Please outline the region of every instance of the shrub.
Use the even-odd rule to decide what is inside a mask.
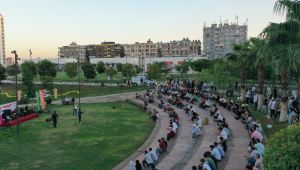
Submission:
[[[264,162],[266,169],[271,170],[282,169],[299,170],[300,168],[300,153],[299,155],[300,147],[300,126],[291,126],[286,129],[284,129],[276,133],[268,140],[268,145],[267,143],[266,150],[264,160]]]

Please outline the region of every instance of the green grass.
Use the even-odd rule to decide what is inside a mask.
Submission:
[[[82,86],[81,89],[81,97],[85,97],[100,96],[104,95],[122,93],[138,91],[145,90],[149,88],[150,87],[142,86],[122,87],[123,88],[117,87],[109,87],[91,86]],[[64,94],[70,91],[78,91],[78,86],[65,85],[59,86],[61,85],[54,85],[54,87],[58,89],[58,94]],[[1,87],[1,92],[3,93],[7,93],[12,96],[15,96],[15,89],[14,85],[2,84]],[[0,105],[1,104],[10,102],[15,101],[15,97],[9,98],[4,95],[1,95],[0,101]],[[72,97],[77,98],[79,94],[75,93],[69,93],[71,94],[66,94],[65,97]],[[18,89],[23,89],[20,85]],[[53,95],[53,91],[51,91],[52,96]],[[57,100],[61,98],[59,96]]]
[[[281,130],[282,129],[287,128],[288,124],[287,122],[280,122],[277,120],[273,120],[273,127],[271,128],[267,128],[267,120],[266,114],[263,113],[256,110],[252,104],[250,107],[251,114],[252,113],[254,117],[254,118],[260,121],[262,125],[265,135],[269,138],[275,133]]]
[[[25,123],[21,124],[19,137],[16,137],[16,127],[6,128],[2,128],[0,132],[0,170],[19,169],[68,170],[80,170],[84,169],[89,170],[107,170],[112,168],[139,148],[144,142],[155,125],[149,120],[147,115],[140,109],[126,102],[122,108],[121,103],[102,103],[100,104],[82,104],[82,108],[84,112],[83,117],[83,123],[79,124],[76,117],[71,114],[72,106],[52,106],[52,110],[56,110],[59,116],[58,123],[58,128],[53,128],[51,124],[44,120],[51,115],[43,115],[38,118]],[[116,109],[112,110],[112,106],[116,106]]]

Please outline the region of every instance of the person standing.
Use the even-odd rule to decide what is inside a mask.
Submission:
[[[57,111],[54,111],[51,117],[52,119],[54,129],[55,127],[56,129],[57,125],[58,116],[56,112]]]
[[[78,111],[78,105],[79,104],[75,103],[73,105],[73,115],[76,115]]]
[[[82,113],[81,108],[78,108],[77,116],[78,116],[79,123],[82,123],[81,119],[82,117],[83,111]]]

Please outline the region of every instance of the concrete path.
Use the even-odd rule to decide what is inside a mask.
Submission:
[[[225,170],[238,170],[242,169],[246,166],[248,154],[247,149],[250,140],[246,129],[244,124],[239,120],[235,120],[233,112],[231,112],[222,107],[218,107],[221,109],[221,112],[226,119],[229,125],[232,134],[231,138],[232,142],[232,146],[230,149],[230,154],[226,165],[224,169]]]
[[[215,141],[217,140],[217,126],[213,119],[209,114],[209,111],[198,108],[198,106],[194,105],[193,106],[195,110],[200,116],[203,120],[204,120],[206,116],[209,120],[209,124],[208,125],[204,125],[205,130],[204,130],[202,135],[203,137],[202,141],[200,145],[197,149],[192,157],[183,169],[186,170],[191,170],[192,168],[192,166],[198,166],[200,163],[200,159],[203,158],[204,151],[205,152],[210,150],[209,146]]]
[[[179,130],[177,135],[177,139],[176,143],[174,147],[156,167],[160,170],[167,170],[171,169],[179,162],[183,160],[186,155],[190,152],[193,147],[194,143],[195,144],[194,140],[191,135],[192,123],[184,112],[184,110],[176,108],[175,106],[171,106],[175,109],[175,111],[178,115],[180,123]]]

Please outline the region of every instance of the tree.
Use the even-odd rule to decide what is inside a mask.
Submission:
[[[123,64],[121,70],[122,75],[125,77],[126,77],[127,80],[131,78],[135,73],[135,72],[134,68],[132,64]]]
[[[299,49],[300,15],[300,5],[299,1],[284,0],[280,0],[275,3],[274,10],[275,12],[281,14],[286,14],[286,21],[281,23],[272,23],[264,29],[261,35],[267,41],[266,45],[266,49],[269,54],[269,60],[274,61],[272,62],[275,73],[280,74],[281,89],[282,89],[280,113],[279,121],[287,121],[287,104],[288,94],[289,76],[290,72],[293,67],[295,61],[299,60],[299,56],[292,54]]]
[[[122,68],[123,64],[121,63],[117,63],[116,66],[118,72],[122,72]]]
[[[0,63],[0,81],[7,79],[6,78],[6,71],[5,67],[3,67]]]
[[[39,76],[50,76],[54,78],[56,77],[57,73],[55,66],[55,65],[48,60],[43,60],[39,62],[37,66],[38,68],[38,72]]]
[[[288,129],[283,129],[271,136],[272,137],[268,139],[268,144],[266,145],[266,149],[264,159],[264,164],[267,170],[284,169],[294,170],[299,169],[300,165],[300,161],[299,163],[300,157],[299,151],[300,145],[299,141],[300,131],[300,126],[298,126],[294,125],[287,128]]]
[[[134,67],[134,74],[138,74],[142,72],[144,70],[142,68],[136,65]]]
[[[94,79],[96,76],[95,66],[93,64],[86,62],[82,64],[81,67],[82,72],[83,70],[84,76],[87,80],[88,79]]]
[[[68,77],[73,78],[77,75],[77,63],[66,63],[64,67],[64,71]]]
[[[96,69],[99,74],[101,74],[105,72],[105,68],[106,68],[105,64],[101,61],[100,60],[97,64]]]
[[[182,74],[187,73],[189,69],[189,65],[188,62],[185,61],[181,64],[179,64],[175,66],[176,70]]]
[[[22,77],[22,87],[24,92],[28,98],[31,98],[35,96],[35,92],[34,79],[37,75],[37,67],[35,63],[31,61],[27,61],[23,63],[22,63],[20,67],[21,67]]]
[[[109,77],[111,81],[113,77],[113,76],[118,73],[117,72],[113,67],[107,67],[105,73],[106,71],[106,73]]]
[[[258,89],[258,99],[257,108],[259,111],[262,107],[263,103],[264,81],[265,82],[264,74],[265,72],[265,64],[264,64],[266,60],[265,54],[266,55],[264,48],[265,50],[265,41],[264,39],[256,38],[251,38],[249,44],[251,52],[251,57],[254,62],[255,68],[257,68],[257,72],[258,84],[259,88]],[[252,69],[250,70],[254,70],[256,69]]]
[[[150,65],[149,65],[147,69],[147,74],[149,79],[152,79],[157,80],[161,78],[162,74],[162,68],[160,63],[154,63]]]
[[[204,59],[201,59],[197,60],[191,63],[191,66],[194,71],[196,71],[200,72],[204,69],[208,69],[212,67],[213,65],[213,61],[211,60]]]
[[[89,48],[84,49],[86,50],[85,57],[85,62],[91,63],[90,62],[90,53],[88,49]]]
[[[37,64],[38,72],[39,75],[45,89],[51,90],[53,88],[53,84],[52,82],[55,77],[56,77],[57,73],[56,69],[54,64],[47,60],[42,60]]]
[[[244,42],[246,43],[239,44],[235,44],[233,47],[233,53],[227,54],[228,60],[228,61],[238,65],[239,66],[240,74],[241,93],[241,101],[245,101],[246,91],[245,86],[246,74],[246,70],[247,66],[249,63],[250,50],[249,46],[249,42]]]
[[[19,75],[20,71],[19,67],[17,67],[17,70],[16,69],[15,65],[9,65],[6,67],[6,71],[8,75],[13,76],[16,74],[16,71],[17,71],[17,75],[18,73]]]
[[[126,54],[125,55],[125,51],[124,46],[122,46],[120,52],[120,58],[124,58]]]

